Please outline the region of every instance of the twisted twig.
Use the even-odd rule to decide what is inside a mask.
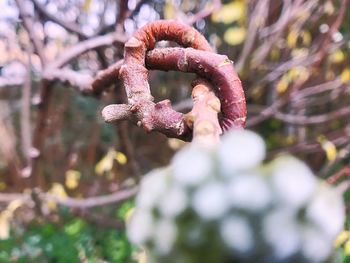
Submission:
[[[243,90],[239,79],[233,68],[232,63],[227,57],[213,53],[208,43],[201,34],[189,26],[173,21],[158,21],[147,25],[139,30],[125,45],[125,60],[116,64],[99,74],[93,85],[94,91],[99,91],[107,84],[119,77],[123,81],[128,98],[128,104],[109,105],[102,111],[106,121],[113,121],[123,119],[130,119],[142,126],[148,131],[158,130],[170,137],[175,137],[187,140],[191,138],[192,134],[186,122],[183,114],[173,110],[168,99],[154,104],[149,87],[147,69],[176,70],[186,72],[193,72],[211,81],[220,99],[222,105],[221,109],[223,114],[220,123],[222,129],[226,130],[232,127],[239,128],[244,127],[246,115],[246,107]],[[192,48],[155,49],[147,53],[146,51],[154,48],[156,42],[162,40],[172,40],[183,46]]]

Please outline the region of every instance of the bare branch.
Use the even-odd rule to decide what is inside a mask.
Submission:
[[[322,62],[324,58],[328,53],[330,49],[331,41],[333,34],[337,32],[338,31],[341,24],[344,19],[346,12],[348,9],[348,0],[342,0],[341,3],[341,7],[340,5],[339,12],[335,20],[330,27],[330,28],[322,42],[320,43],[321,47],[316,55],[316,59],[317,58],[315,63],[318,64]]]
[[[26,178],[31,175],[32,165],[32,158],[31,149],[32,147],[31,142],[32,138],[31,133],[32,133],[31,128],[30,107],[31,109],[31,54],[32,52],[30,42],[27,48],[28,58],[27,70],[23,87],[22,92],[21,115],[21,131],[22,149],[23,155],[26,159],[26,169],[23,171],[27,171],[27,173],[23,174]]]
[[[274,103],[267,107],[263,110],[256,116],[254,116],[248,119],[246,125],[248,128],[256,125],[269,118],[274,115],[275,112],[281,107],[286,104],[287,100],[287,99],[286,95],[285,97],[279,99],[274,102]]]
[[[40,190],[38,196],[41,202],[53,201],[60,205],[65,206],[72,208],[91,208],[93,207],[109,205],[121,202],[128,199],[132,197],[137,193],[138,189],[137,187],[133,187],[135,188],[126,189],[115,192],[108,195],[79,199],[67,197],[68,198],[61,198],[51,194],[47,193],[40,193]],[[31,194],[7,193],[0,193],[0,203],[8,203],[15,200],[19,200],[24,202],[28,202],[33,201]]]
[[[348,115],[350,115],[350,106],[347,106],[340,109],[324,114],[313,116],[297,115],[287,114],[279,112],[278,111],[274,113],[274,117],[284,122],[300,125],[313,124],[318,124],[323,123],[344,117]]]
[[[209,16],[221,8],[221,0],[213,0],[213,2],[210,6],[206,7],[195,14],[186,21],[186,24],[191,25],[195,24],[196,22],[201,20]]]
[[[267,17],[266,15],[268,11],[269,5],[270,0],[260,0],[255,6],[253,13],[252,13],[250,22],[248,27],[248,31],[249,33],[245,42],[240,56],[236,64],[237,71],[240,72],[243,68],[245,64],[246,60],[252,49],[258,32],[259,27],[261,27],[265,24],[265,20]]]
[[[42,77],[48,81],[59,81],[64,84],[68,84],[84,94],[90,94],[92,91],[91,85],[93,78],[92,78],[90,73],[80,72],[75,71],[68,69],[64,68],[66,69],[48,70],[43,73],[46,74]]]
[[[67,49],[54,61],[48,66],[51,69],[57,69],[62,67],[68,63],[72,60],[85,53],[89,51],[100,47],[112,45],[115,43],[124,43],[128,38],[124,35],[115,33],[111,33],[103,36],[98,36],[78,43]]]
[[[22,0],[15,0],[17,4],[20,15],[23,21],[23,24],[25,28],[28,33],[29,37],[33,44],[35,51],[38,55],[40,59],[43,66],[47,65],[47,60],[44,51],[44,46],[41,40],[39,39],[34,31],[34,24],[32,19],[30,15],[25,7],[25,2]]]
[[[93,207],[102,206],[118,203],[132,197],[137,193],[138,189],[137,187],[129,189],[121,190],[111,194],[103,196],[93,197],[83,199],[67,198],[59,198],[54,195],[48,194],[44,194],[42,197],[44,200],[57,202],[59,205],[66,206],[72,208],[89,208]]]
[[[32,1],[39,12],[43,15],[48,19],[52,21],[66,29],[69,32],[77,34],[79,37],[84,39],[88,37],[81,29],[79,25],[74,23],[65,21],[61,19],[60,19],[46,10],[46,8],[40,3],[36,0],[32,0]]]

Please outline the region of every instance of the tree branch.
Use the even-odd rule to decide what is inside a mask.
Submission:
[[[137,187],[133,187],[135,188],[126,189],[115,192],[108,195],[79,199],[67,197],[68,198],[61,198],[51,194],[39,192],[38,198],[39,197],[41,202],[53,201],[60,205],[72,208],[89,208],[101,206],[109,205],[121,202],[128,199],[132,197],[137,193],[138,189]],[[8,203],[17,200],[23,201],[25,203],[29,202],[33,202],[31,194],[7,193],[0,193],[0,203]]]
[[[215,95],[213,87],[205,80],[200,80],[193,83],[192,97],[193,101],[193,107],[191,111],[185,115],[186,122],[193,130],[193,139],[192,143],[199,144],[210,147],[218,144],[220,140],[220,135],[222,134],[222,130],[220,126],[218,118],[218,114],[221,108],[220,101]]]
[[[28,33],[30,39],[33,44],[35,51],[38,55],[40,59],[43,66],[47,65],[47,60],[44,51],[44,46],[42,42],[37,36],[35,32],[34,31],[34,24],[30,15],[27,11],[23,0],[15,0],[17,4],[20,16],[22,18],[24,27]]]
[[[222,112],[223,116],[220,120],[220,125],[223,130],[227,130],[231,127],[243,127],[245,122],[246,108],[243,90],[239,79],[232,66],[231,62],[227,57],[209,52],[197,50],[190,48],[185,49],[179,48],[166,48],[162,49],[155,49],[147,53],[146,60],[146,64],[148,69],[171,70],[176,70],[184,72],[193,72],[215,84],[214,88],[220,99],[222,106]],[[119,77],[120,69],[122,62],[118,62],[107,69],[100,72],[92,85],[95,92],[100,92],[112,83]],[[130,118],[135,122],[141,119],[132,117],[132,105],[109,105],[104,109],[103,114],[106,121],[114,121],[120,119],[126,119]],[[172,131],[172,137],[186,138],[184,135],[177,135]],[[157,125],[157,130],[163,126]]]
[[[71,47],[66,49],[64,53],[63,53],[51,63],[48,66],[48,68],[53,69],[57,69],[62,67],[68,63],[72,60],[85,53],[89,51],[103,46],[107,46],[111,45],[115,43],[124,43],[128,39],[125,35],[114,33],[110,33],[105,35],[101,36],[94,37],[84,41],[79,42]]]
[[[300,125],[313,124],[318,124],[323,123],[344,117],[348,115],[350,115],[350,106],[346,106],[342,108],[325,114],[322,114],[314,116],[297,115],[287,114],[277,111],[274,113],[274,117],[284,122]]]
[[[81,29],[79,25],[71,22],[67,22],[58,18],[55,15],[48,12],[43,5],[36,0],[32,0],[33,3],[37,10],[45,17],[55,23],[61,26],[67,30],[69,32],[77,34],[80,38],[85,39],[88,37]]]

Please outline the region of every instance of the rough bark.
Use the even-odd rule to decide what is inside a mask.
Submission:
[[[116,64],[99,74],[92,86],[96,92],[102,91],[104,85],[109,84],[118,78],[122,80],[127,94],[128,104],[108,105],[103,111],[103,115],[106,121],[113,121],[121,119],[131,119],[147,131],[158,131],[170,137],[175,137],[187,140],[192,139],[192,131],[186,122],[183,114],[172,109],[170,100],[166,100],[156,103],[150,92],[148,80],[148,69],[173,70],[185,72],[192,72],[209,81],[213,84],[215,92],[221,102],[222,115],[220,119],[220,127],[225,131],[231,128],[244,128],[246,116],[246,107],[243,89],[240,81],[233,67],[233,63],[227,57],[213,53],[210,46],[203,36],[193,28],[181,23],[170,21],[157,21],[147,25],[136,32],[132,38],[126,42],[125,47],[124,61]],[[171,40],[186,48],[176,48],[154,49],[156,42],[161,40]]]

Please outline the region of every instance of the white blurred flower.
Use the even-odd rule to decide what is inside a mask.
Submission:
[[[262,138],[254,132],[246,130],[232,130],[224,136],[221,145],[219,146],[218,153],[220,166],[225,176],[230,176],[236,171],[248,169],[254,167],[260,163],[265,157],[265,144]]]
[[[329,187],[321,186],[317,194],[306,209],[306,218],[310,220],[314,223],[333,241],[340,232],[344,226],[345,216],[345,212],[343,200],[341,194],[335,189]]]
[[[339,32],[335,32],[332,36],[332,40],[336,43],[338,43],[342,41],[343,39],[343,35],[338,31]]]
[[[292,255],[297,252],[300,246],[300,242],[299,231],[297,223],[294,215],[289,210],[285,209],[284,210],[280,209],[269,213],[263,221],[263,234],[267,242],[273,247],[276,257],[280,259],[286,258]]]
[[[153,219],[151,213],[147,211],[139,209],[138,208],[132,216],[128,225],[127,232],[128,237],[130,241],[138,245],[144,244],[152,235],[153,233]]]
[[[177,231],[176,226],[174,222],[169,220],[164,219],[157,222],[155,229],[155,240],[154,240],[157,251],[162,255],[164,255],[170,252],[173,246],[177,236]]]
[[[302,162],[292,157],[279,157],[274,163],[273,171],[272,176],[272,183],[275,190],[277,194],[279,199],[283,202],[296,208],[299,208],[307,203],[311,198],[315,191],[316,187],[316,178],[313,174],[311,170]]]
[[[228,247],[232,248],[240,252],[244,253],[249,251],[253,246],[253,236],[251,228],[247,222],[247,220],[239,216],[231,216],[223,220],[220,226],[220,233],[222,238]]]
[[[175,217],[185,210],[188,204],[187,196],[185,191],[179,186],[175,186],[168,190],[164,196],[162,198],[159,203],[159,209],[162,215],[168,218],[171,218]]]
[[[137,212],[128,226],[128,235],[132,242],[144,246],[151,252],[152,262],[172,262],[176,250],[176,261],[181,262],[203,262],[203,246],[208,249],[207,253],[213,255],[212,262],[233,261],[238,262],[241,256],[247,257],[247,262],[257,262],[256,254],[273,262],[286,262],[293,258],[297,262],[321,263],[325,261],[331,253],[333,241],[338,232],[342,229],[344,221],[344,206],[340,193],[325,185],[321,187],[319,181],[304,163],[292,157],[281,157],[267,166],[260,164],[265,155],[265,146],[260,136],[248,131],[233,131],[226,136],[215,152],[199,148],[186,148],[175,155],[170,168],[157,170],[144,177],[141,183],[140,193],[136,200]],[[194,212],[185,220],[179,215],[189,208]],[[223,253],[217,253],[217,246],[210,246],[214,240],[219,240]]]
[[[187,147],[182,150],[175,155],[172,161],[173,174],[175,178],[175,180],[184,185],[191,186],[197,185],[210,175],[213,171],[213,166],[211,158],[207,150],[197,147]]]
[[[271,201],[271,195],[270,190],[267,185],[262,176],[256,175],[243,174],[233,178],[230,182],[228,186],[228,196],[232,205],[235,207],[240,208],[251,211],[259,211],[267,207]]]
[[[166,191],[167,183],[168,172],[164,169],[157,169],[144,176],[141,182],[141,185],[139,193],[136,198],[136,203],[137,207],[146,209],[150,209],[155,206],[159,199],[162,194]]]
[[[321,24],[319,27],[319,31],[323,34],[328,32],[329,30],[329,26],[326,24]]]
[[[198,190],[194,193],[192,203],[194,209],[197,213],[200,216],[204,219],[210,220],[219,218],[225,214],[229,208],[229,206],[226,194],[226,190],[223,184],[219,183],[211,183],[203,186]]]
[[[301,252],[303,253],[304,257],[308,259],[308,262],[314,262],[316,263],[323,262],[330,256],[332,248],[333,248],[332,243],[321,233],[314,228],[309,227],[305,227],[302,232],[302,243]]]

